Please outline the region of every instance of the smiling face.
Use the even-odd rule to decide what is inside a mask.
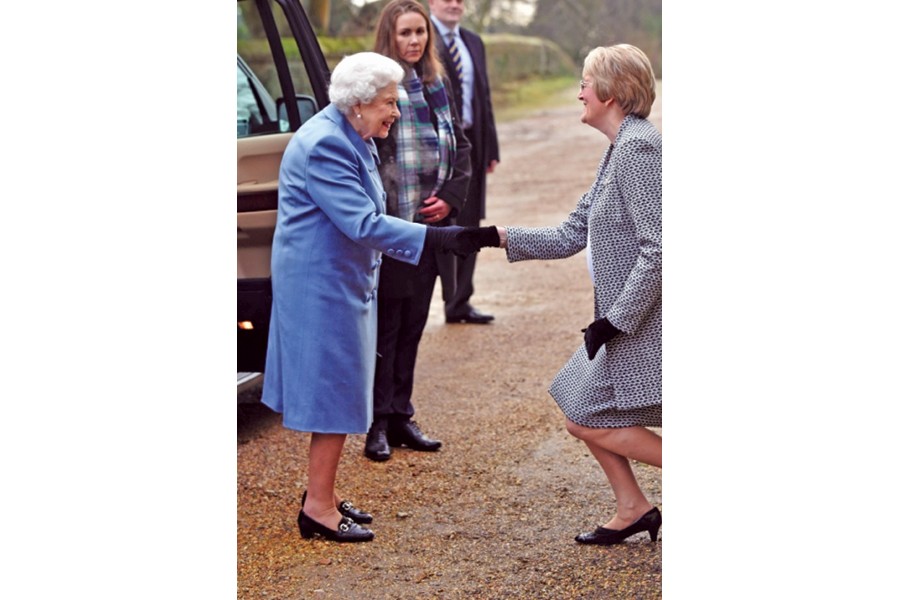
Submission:
[[[397,106],[398,96],[397,84],[392,82],[382,89],[371,102],[354,107],[355,114],[351,114],[350,120],[354,128],[365,141],[375,137],[384,138],[388,136],[392,123],[401,116]]]
[[[394,30],[394,42],[398,57],[408,64],[415,65],[423,56],[428,40],[428,30],[425,18],[417,13],[410,12],[400,15],[397,19]]]
[[[583,103],[584,109],[581,116],[581,122],[592,126],[599,129],[602,121],[603,115],[612,99],[601,101],[596,94],[593,81],[588,74],[584,74],[580,86],[580,91],[577,98]]]
[[[588,124],[588,122],[592,100],[596,101],[596,96],[593,90],[593,84],[584,74],[580,84],[580,90],[577,98],[582,102],[584,109],[581,115],[581,122]]]

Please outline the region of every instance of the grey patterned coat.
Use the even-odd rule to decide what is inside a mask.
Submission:
[[[593,361],[589,361],[583,343],[557,375],[549,391],[569,419],[584,426],[608,427],[616,412],[657,405],[661,414],[662,262],[661,236],[662,206],[662,139],[655,127],[645,119],[629,114],[622,124],[615,140],[601,161],[595,182],[565,221],[556,227],[536,228],[508,227],[507,256],[510,262],[534,259],[563,259],[588,247],[594,286],[594,318],[605,317],[622,332],[602,348]]]

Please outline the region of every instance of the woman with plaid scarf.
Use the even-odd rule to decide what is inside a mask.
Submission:
[[[423,6],[415,0],[392,0],[383,9],[376,28],[375,51],[395,60],[404,68],[405,76],[398,87],[400,116],[387,138],[376,140],[380,161],[379,170],[387,196],[387,214],[413,222],[443,227],[461,210],[465,201],[470,175],[470,146],[462,132],[448,83],[434,45],[432,24]],[[374,420],[367,436],[364,453],[370,460],[381,461],[390,459],[391,447],[405,446],[413,450],[437,451],[442,443],[424,435],[412,419],[414,410],[411,399],[418,346],[426,323],[438,269],[438,261],[452,259],[446,254],[431,252],[415,265],[384,257],[379,280],[377,356],[374,389]]]

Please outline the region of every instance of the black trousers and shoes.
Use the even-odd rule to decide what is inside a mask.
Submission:
[[[364,453],[367,458],[374,461],[381,462],[391,458],[391,447],[406,447],[413,450],[432,452],[439,450],[442,445],[442,441],[431,439],[422,432],[415,421],[404,419],[381,419],[375,421],[367,435]]]
[[[397,447],[405,446],[413,450],[435,452],[442,446],[442,441],[434,440],[422,433],[415,421],[407,420],[394,420],[389,423],[387,434],[387,439],[390,446]]]
[[[656,541],[662,520],[660,511],[654,507],[639,519],[627,527],[621,530],[613,530],[598,526],[593,532],[579,534],[575,539],[578,543],[601,545],[611,545],[621,543],[627,538],[640,532],[647,531],[652,541]]]
[[[457,323],[464,324],[487,324],[494,320],[494,315],[482,313],[472,307],[471,300],[474,293],[474,276],[478,252],[462,257],[452,256],[455,263],[453,270],[442,267],[440,273],[443,288],[448,291],[443,296],[444,304],[445,322],[449,324]],[[485,151],[478,141],[474,141],[472,145],[471,163],[473,170],[467,195],[468,200],[454,221],[456,225],[468,227],[478,227],[485,216],[484,210],[486,179],[485,168],[490,161],[484,157]],[[470,141],[482,139],[483,133],[472,133],[473,129],[467,129],[467,136],[470,132],[475,137],[469,137]]]
[[[387,437],[387,423],[386,419],[376,419],[367,434],[364,451],[364,455],[371,460],[381,462],[388,460],[391,456],[391,451]]]
[[[494,320],[494,316],[489,314],[485,314],[478,311],[470,306],[464,307],[464,312],[451,314],[447,313],[445,320],[448,324],[460,323],[477,324],[487,324]]]
[[[437,275],[436,253],[424,254],[419,266],[409,265],[387,258],[383,259],[379,283],[377,349],[373,395],[373,407],[374,419],[366,438],[364,456],[375,461],[387,461],[391,455],[391,447],[405,446],[413,450],[436,451],[442,442],[426,437],[411,419],[415,412],[411,399],[414,385],[414,374],[419,344],[429,315],[430,306]]]

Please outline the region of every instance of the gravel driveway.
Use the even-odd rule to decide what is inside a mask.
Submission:
[[[277,416],[258,403],[238,406],[237,483],[238,599],[473,598],[661,598],[663,526],[658,544],[649,543],[646,533],[614,548],[576,545],[574,535],[606,521],[614,512],[614,501],[604,475],[583,444],[566,433],[562,414],[545,389],[582,339],[580,329],[592,321],[591,287],[583,252],[564,261],[507,263],[502,250],[485,248],[479,256],[473,305],[497,317],[489,326],[444,325],[440,305],[436,300],[420,348],[414,399],[417,420],[425,433],[445,442],[440,452],[431,454],[398,449],[386,463],[373,463],[362,456],[364,436],[349,436],[338,476],[341,492],[375,517],[376,540],[363,545],[301,539],[295,522],[306,479],[307,435],[283,429]],[[569,104],[499,125],[502,162],[488,180],[488,225],[553,225],[564,219],[593,181],[597,165],[608,143],[601,133],[579,122],[581,107],[573,88]],[[662,507],[661,470],[636,464],[636,473],[651,502]],[[651,119],[661,129],[661,92]]]

